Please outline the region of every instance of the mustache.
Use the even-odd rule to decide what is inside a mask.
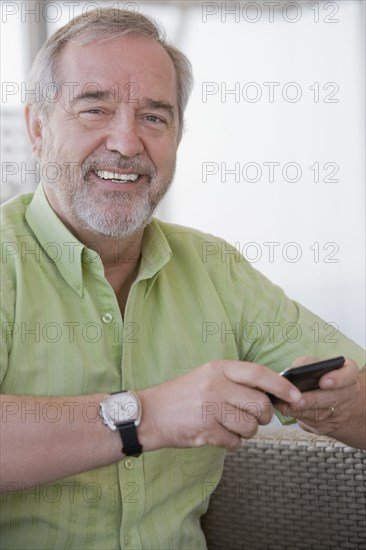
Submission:
[[[151,178],[155,177],[157,173],[156,167],[152,162],[148,162],[143,156],[136,156],[132,158],[125,157],[121,155],[97,155],[99,156],[88,157],[81,165],[81,170],[83,177],[87,176],[90,172],[98,170],[106,170],[110,171],[127,170],[131,172],[149,176]]]

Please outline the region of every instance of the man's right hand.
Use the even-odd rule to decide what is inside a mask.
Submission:
[[[242,437],[249,438],[255,434],[259,425],[269,423],[272,417],[272,406],[265,392],[270,392],[286,402],[298,403],[302,395],[290,382],[264,366],[246,362],[225,360],[207,363],[176,379],[137,392],[142,402],[142,419],[138,429],[139,439],[144,451],[173,447],[197,447],[209,444],[232,450],[239,448]],[[1,479],[2,491],[15,484],[30,487],[36,483],[47,483],[119,461],[123,458],[119,434],[105,426],[99,416],[99,403],[104,398],[104,394],[69,397],[46,397],[1,395],[2,420],[1,429]],[[45,412],[51,407],[59,416],[50,422]]]
[[[261,365],[248,362],[224,360],[207,363],[176,379],[138,392],[142,403],[143,414],[141,423],[138,429],[139,437],[145,451],[171,447],[197,447],[208,444],[232,450],[238,449],[241,444],[241,438],[250,438],[256,433],[258,426],[267,424],[272,420],[273,410],[270,400],[265,393],[271,393],[288,403],[299,403],[302,395],[291,383],[268,368]]]

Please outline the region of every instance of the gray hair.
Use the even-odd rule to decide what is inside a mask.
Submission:
[[[50,97],[45,98],[42,90],[54,86],[56,91],[60,84],[57,80],[62,50],[69,43],[76,43],[83,45],[95,42],[100,42],[127,35],[132,33],[153,39],[163,47],[172,61],[175,68],[177,89],[178,114],[181,134],[183,129],[183,116],[193,84],[193,78],[191,64],[185,55],[175,47],[166,41],[164,31],[152,18],[134,11],[106,8],[87,12],[77,17],[51,35],[42,47],[35,60],[29,78],[30,89],[37,89],[42,91],[38,95],[38,100],[29,101],[42,118],[46,117],[54,103]]]

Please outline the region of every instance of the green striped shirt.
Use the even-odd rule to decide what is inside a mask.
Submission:
[[[23,195],[3,207],[2,249],[1,390],[3,394],[58,396],[68,396],[148,387],[179,376],[209,360],[222,359],[243,359],[264,364],[278,371],[289,365],[299,355],[308,354],[324,357],[341,354],[351,357],[362,367],[363,351],[335,329],[293,301],[250,266],[235,249],[220,239],[194,230],[153,220],[145,230],[139,272],[129,294],[123,320],[114,293],[105,277],[102,263],[97,253],[78,241],[65,227],[50,207],[41,186],[34,195]],[[1,495],[1,548],[8,549],[172,549],[177,548],[197,550],[206,546],[200,527],[200,516],[207,510],[209,496],[220,478],[225,451],[209,446],[196,449],[163,449],[46,485],[39,485],[24,491],[20,483],[14,483],[13,492]],[[24,411],[24,421],[41,416],[51,422],[57,421],[58,409],[51,401],[43,410]]]

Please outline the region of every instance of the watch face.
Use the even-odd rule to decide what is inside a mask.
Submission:
[[[113,423],[120,424],[125,422],[134,421],[137,426],[140,421],[140,409],[138,400],[134,394],[128,391],[109,395],[106,401],[106,411],[108,415]]]

